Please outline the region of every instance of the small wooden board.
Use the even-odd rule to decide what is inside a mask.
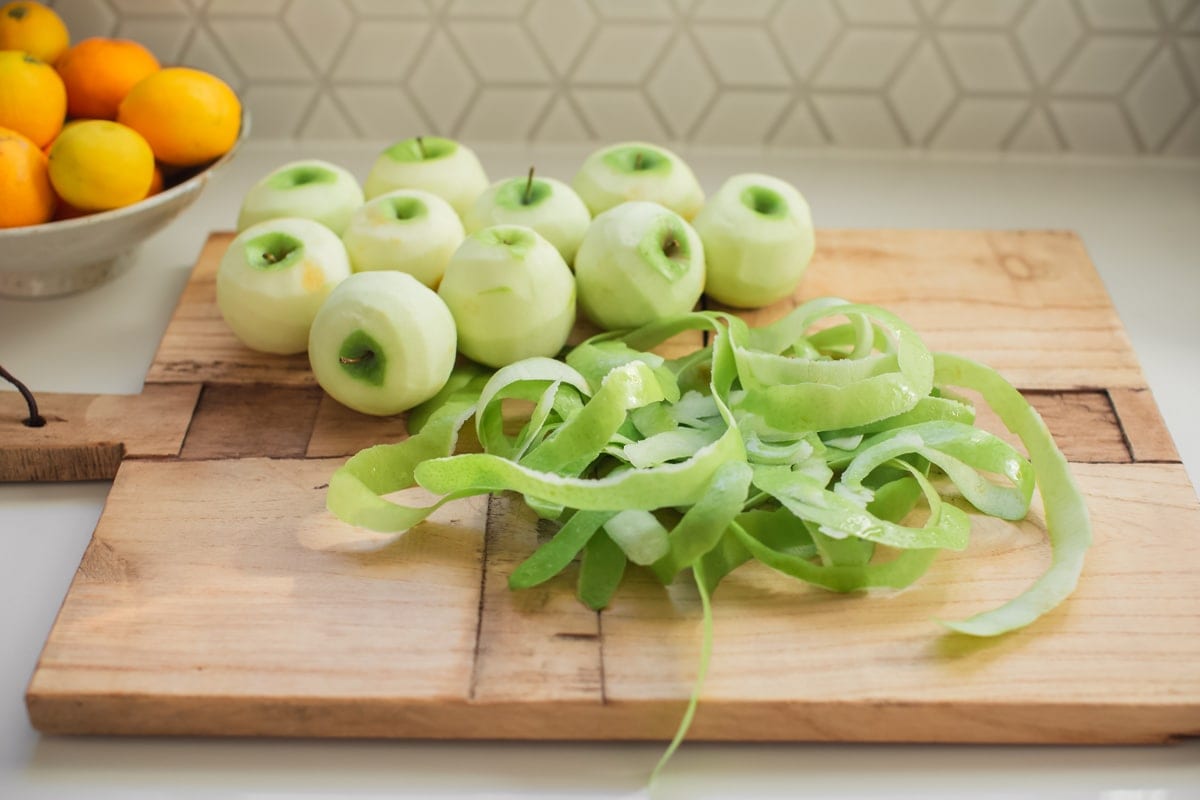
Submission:
[[[73,456],[109,444],[88,470],[93,478],[123,455],[109,500],[30,683],[26,702],[35,727],[56,733],[559,739],[659,739],[672,734],[692,685],[699,649],[698,598],[683,582],[665,589],[641,574],[629,575],[613,607],[597,615],[574,601],[571,571],[540,588],[511,593],[505,579],[544,534],[522,502],[506,496],[458,501],[383,551],[350,555],[306,546],[340,524],[323,510],[325,484],[343,457],[365,446],[406,436],[404,419],[369,419],[338,406],[316,388],[303,359],[256,355],[235,342],[215,310],[214,274],[228,235],[214,235],[205,248],[164,337],[141,397],[49,399],[62,419],[32,439],[16,403],[0,394],[0,479],[78,478]],[[756,564],[730,576],[716,593],[716,645],[692,739],[990,742],[1159,742],[1200,732],[1200,506],[1158,414],[1119,320],[1078,238],[1067,232],[825,231],[799,299],[828,293],[885,305],[907,318],[932,346],[991,362],[1025,392],[1054,432],[1088,498],[1097,536],[1078,589],[1068,602],[1024,632],[984,642],[942,632],[933,619],[963,617],[1015,595],[1044,568],[1048,555],[1040,511],[1019,525],[978,522],[969,551],[943,556],[917,585],[899,594],[840,596],[802,587]],[[786,313],[786,304],[747,316],[758,322]],[[686,338],[671,345],[685,351],[700,343]]]

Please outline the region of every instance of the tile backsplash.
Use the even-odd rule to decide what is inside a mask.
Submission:
[[[78,38],[101,34],[139,39],[164,60],[215,71],[245,96],[258,138],[389,139],[421,131],[481,141],[572,141],[634,138],[711,145],[1200,156],[1200,0],[57,0],[53,3]]]

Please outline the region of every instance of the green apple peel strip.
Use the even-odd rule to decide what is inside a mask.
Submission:
[[[451,499],[504,491],[518,491],[540,515],[559,518],[562,527],[508,576],[511,589],[529,588],[557,576],[582,553],[578,596],[591,609],[607,606],[632,560],[666,584],[690,568],[700,591],[706,635],[698,681],[666,761],[687,731],[707,666],[712,620],[707,596],[729,572],[752,559],[807,583],[840,592],[908,586],[925,573],[941,549],[961,550],[967,546],[970,522],[967,512],[943,500],[935,480],[945,480],[979,512],[1012,521],[1027,516],[1035,486],[1041,493],[1053,556],[1051,568],[1023,594],[999,607],[945,627],[972,636],[994,636],[1027,625],[1063,601],[1077,582],[1091,534],[1084,501],[1045,425],[1024,398],[994,371],[959,357],[931,353],[911,328],[884,309],[825,297],[802,305],[775,324],[753,330],[735,315],[697,311],[630,331],[603,333],[575,347],[563,361],[534,358],[503,368],[488,379],[480,371],[456,373],[448,389],[413,415],[421,427],[408,441],[363,450],[331,478],[327,506],[343,521],[396,536]],[[1029,459],[1002,440],[973,426],[974,409],[943,386],[976,390],[1023,443]],[[672,361],[645,351],[689,329],[707,332],[712,343],[698,352]],[[442,497],[437,505],[412,509],[382,496],[415,485]],[[505,433],[502,405],[506,397],[526,400],[533,407],[515,437]],[[474,414],[482,452],[452,455],[459,428]],[[920,526],[904,523],[921,500],[928,513]]]
[[[1075,588],[1083,568],[1084,556],[1092,541],[1091,525],[1086,503],[1072,476],[1066,459],[1055,443],[1043,420],[1014,387],[992,369],[968,359],[948,354],[939,354],[934,358],[938,382],[978,391],[1008,429],[1019,437],[1027,450],[1044,507],[1045,526],[1051,547],[1051,566],[1027,590],[1004,605],[962,621],[941,621],[951,630],[975,636],[994,636],[1026,626],[1063,601]]]

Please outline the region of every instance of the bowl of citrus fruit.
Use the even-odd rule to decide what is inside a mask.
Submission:
[[[52,9],[30,0],[19,0],[0,6],[0,199],[0,295],[11,297],[50,297],[78,292],[107,282],[128,267],[141,244],[194,202],[219,167],[230,160],[249,129],[248,118],[234,89],[213,74],[183,66],[163,66],[147,48],[133,40],[97,37],[71,43],[68,30]]]

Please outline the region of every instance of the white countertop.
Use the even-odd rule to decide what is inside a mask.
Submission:
[[[42,737],[29,727],[22,697],[38,653],[100,513],[108,482],[0,485],[0,537],[7,553],[0,566],[0,798],[155,798],[346,797],[628,798],[645,796],[640,784],[661,751],[659,744],[464,743],[170,740]],[[709,191],[735,171],[767,171],[795,182],[810,200],[819,227],[1036,228],[1074,229],[1081,235],[1114,301],[1194,485],[1200,484],[1200,417],[1195,412],[1200,372],[1200,163],[1105,161],[684,151]],[[654,789],[653,797],[996,798],[1034,797],[1118,800],[1175,800],[1200,797],[1200,739],[1163,747],[1042,747],[687,744],[681,749]],[[364,177],[380,144],[303,145],[251,142],[185,214],[144,246],[133,268],[113,283],[75,297],[44,301],[0,301],[0,362],[38,391],[136,394],[207,231],[232,227],[241,196],[254,180],[280,163],[299,157],[327,157]],[[478,147],[485,165],[493,176],[524,173],[534,154],[525,146]],[[586,151],[579,147],[537,147],[539,172],[568,180]]]

